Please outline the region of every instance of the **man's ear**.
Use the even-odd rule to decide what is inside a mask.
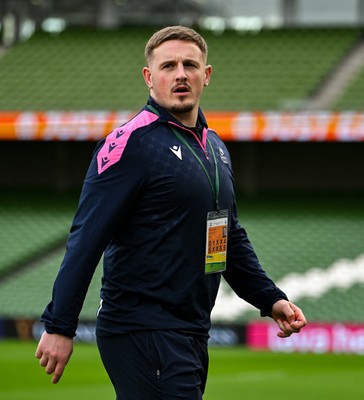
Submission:
[[[208,84],[209,84],[212,72],[212,66],[210,65],[206,65],[205,68],[205,73],[204,86],[208,86]]]
[[[151,75],[150,69],[148,67],[144,67],[142,71],[142,72],[144,79],[145,82],[149,89],[151,89],[153,87]]]

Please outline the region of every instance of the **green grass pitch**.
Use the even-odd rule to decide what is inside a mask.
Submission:
[[[363,399],[364,391],[364,357],[359,355],[311,354],[288,354],[265,352],[255,352],[240,348],[210,348],[210,368],[208,386],[203,400],[236,400],[240,399],[299,400],[339,400],[345,399],[356,400]],[[115,398],[113,390],[101,363],[96,346],[76,343],[74,353],[61,381],[56,385],[50,384],[50,378],[38,364],[34,356],[36,342],[0,341],[0,399],[9,400],[80,400],[106,400]]]

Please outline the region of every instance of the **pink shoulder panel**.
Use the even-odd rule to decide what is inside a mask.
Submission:
[[[158,119],[158,116],[148,111],[144,110],[139,113],[139,114],[124,125],[115,129],[106,137],[104,145],[100,150],[97,156],[98,174],[100,174],[106,170],[111,166],[120,160],[124,150],[131,135],[136,129],[146,126]]]

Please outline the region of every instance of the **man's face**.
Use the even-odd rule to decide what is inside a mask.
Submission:
[[[167,109],[173,115],[183,123],[190,122],[187,120],[194,117],[193,125],[196,121],[200,97],[203,89],[209,82],[212,70],[211,66],[206,66],[204,56],[198,46],[191,41],[171,40],[163,43],[154,50],[148,66],[143,69],[143,76],[152,96],[158,104]]]

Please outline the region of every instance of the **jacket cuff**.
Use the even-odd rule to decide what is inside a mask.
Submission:
[[[72,338],[76,336],[76,330],[77,329],[64,326],[55,326],[47,322],[45,322],[45,329],[47,333],[52,334],[58,334]]]
[[[288,298],[285,293],[278,288],[276,288],[276,289],[264,304],[260,311],[261,318],[262,317],[272,317],[272,310],[273,306],[277,301],[282,300],[287,300],[288,302]]]

